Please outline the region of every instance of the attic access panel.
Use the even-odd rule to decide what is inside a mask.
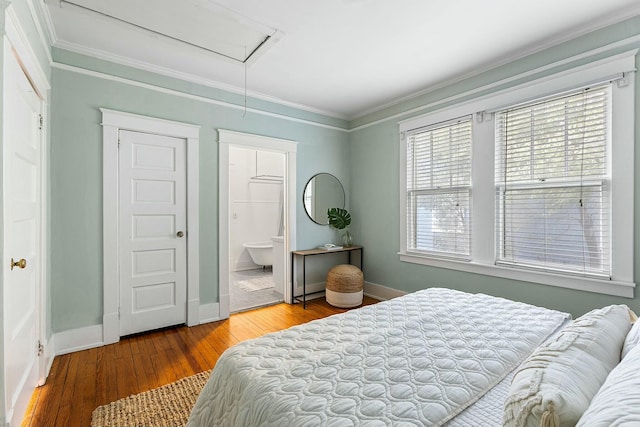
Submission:
[[[208,0],[109,0],[59,0],[61,5],[70,4],[154,33],[171,38],[243,63],[263,47],[276,30],[251,20]]]

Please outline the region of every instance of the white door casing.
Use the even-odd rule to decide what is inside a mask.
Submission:
[[[41,141],[39,121],[42,103],[14,55],[9,43],[5,40],[4,51],[4,131],[3,140],[4,178],[4,205],[3,218],[4,238],[3,283],[4,371],[5,421],[11,426],[19,426],[32,394],[41,377],[40,354],[41,290],[43,286],[41,274],[42,256],[42,210]]]
[[[230,314],[229,287],[229,206],[230,202],[229,191],[229,146],[234,145],[242,147],[285,154],[284,203],[284,220],[285,238],[284,242],[285,260],[285,274],[284,301],[289,303],[291,288],[290,251],[295,250],[296,234],[296,180],[297,142],[293,141],[220,129],[218,133],[219,151],[219,177],[219,205],[218,209],[219,229],[218,261],[219,269],[219,308],[220,318],[228,318]]]
[[[186,246],[186,323],[190,326],[199,324],[200,301],[199,296],[199,126],[106,109],[100,109],[102,113],[103,139],[103,238],[104,294],[103,339],[104,344],[117,342],[120,337],[120,321],[119,317],[120,301],[120,264],[119,229],[119,161],[118,138],[123,130],[184,139],[186,143],[186,229],[182,230],[185,234],[182,240]]]
[[[186,188],[185,139],[123,130],[119,131],[119,185],[120,309],[120,336],[178,324],[186,323]]]

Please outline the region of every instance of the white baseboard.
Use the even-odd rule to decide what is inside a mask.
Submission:
[[[325,293],[324,292],[326,288],[326,283],[324,282],[317,282],[315,283],[307,283],[305,286],[307,295],[312,294],[319,292]],[[301,296],[302,294],[302,286],[298,285],[294,290],[296,296]],[[313,298],[316,298],[316,295],[314,295]]]
[[[392,299],[406,294],[406,292],[391,288],[375,283],[365,281],[364,286],[364,295],[382,301]],[[325,296],[325,290],[326,286],[325,282],[316,282],[318,283],[307,284],[306,287],[307,299],[311,299],[320,298]],[[300,286],[295,289],[297,297],[302,295],[302,287]]]
[[[195,326],[201,323],[200,320],[202,317],[201,307],[199,299],[194,299],[187,301],[187,317],[186,322],[187,326],[192,327],[190,326]]]
[[[55,356],[102,346],[106,344],[103,340],[103,325],[94,325],[91,326],[64,331],[53,334],[49,340],[45,348],[45,353],[47,368],[47,374]],[[219,303],[213,303],[209,304],[203,304],[199,306],[199,324],[221,320]],[[114,342],[120,341],[118,337]]]
[[[225,319],[229,318],[230,314],[230,296],[227,292],[227,294],[221,294],[219,297],[219,312],[218,317],[221,319]]]
[[[44,385],[49,374],[55,357],[54,346],[55,346],[54,341],[54,335],[50,336],[44,346],[44,355],[43,353],[44,361],[44,369],[43,378],[39,379],[39,386]]]
[[[102,339],[105,345],[114,343],[118,342],[120,338],[120,334],[119,315],[117,311],[111,313],[107,313],[103,315],[103,335]]]
[[[57,356],[77,351],[103,346],[103,325],[94,325],[91,326],[55,333],[52,338],[54,351],[54,355]]]
[[[365,281],[364,286],[364,295],[375,299],[382,300],[387,300],[402,296],[406,294],[406,292],[391,288],[385,286],[370,282]]]
[[[208,304],[201,304],[199,307],[199,324],[202,324],[216,321],[221,320],[220,313],[220,303],[210,303]]]
[[[48,373],[55,356],[102,346],[105,345],[103,338],[103,325],[94,325],[86,327],[65,331],[53,334],[46,345],[45,352],[47,371]],[[369,282],[364,282],[364,295],[380,300],[386,300],[407,294],[406,292]],[[222,320],[221,315],[221,303],[211,303],[199,305],[199,324]],[[325,288],[325,282],[320,282],[307,285],[306,290],[308,294],[318,292],[323,292],[314,295],[308,299],[323,297]],[[301,287],[295,289],[299,292],[302,291]]]

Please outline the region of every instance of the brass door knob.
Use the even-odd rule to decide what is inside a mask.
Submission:
[[[26,267],[26,260],[23,258],[18,261],[14,261],[13,257],[12,259],[11,257],[11,269],[12,271],[14,267],[18,267],[21,269],[27,268]]]
[[[178,238],[182,238],[184,236],[184,232],[182,231],[178,231],[176,234]]]

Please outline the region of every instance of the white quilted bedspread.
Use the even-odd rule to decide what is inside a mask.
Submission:
[[[305,324],[241,343],[227,350],[219,359],[209,381],[199,397],[190,417],[188,426],[326,426],[441,425],[476,401],[510,372],[567,318],[568,314],[480,294],[470,294],[447,289],[431,288],[391,300]]]

